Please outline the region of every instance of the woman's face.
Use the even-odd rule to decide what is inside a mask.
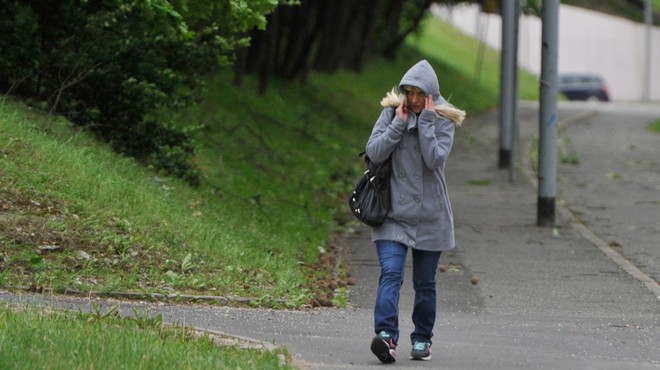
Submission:
[[[425,94],[420,88],[408,86],[404,88],[407,102],[409,109],[413,111],[415,114],[419,114],[424,109],[425,105]]]

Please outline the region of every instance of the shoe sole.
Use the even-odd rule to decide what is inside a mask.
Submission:
[[[392,363],[396,361],[395,357],[390,353],[391,349],[388,343],[382,339],[377,337],[372,340],[371,346],[371,350],[381,362],[386,363]]]
[[[429,356],[423,357],[411,356],[410,359],[412,360],[429,361],[430,361],[432,357],[430,354]]]

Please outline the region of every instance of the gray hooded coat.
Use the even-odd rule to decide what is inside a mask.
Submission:
[[[410,110],[408,121],[404,121],[395,115],[395,107],[385,106],[374,126],[366,147],[366,154],[376,163],[384,161],[392,154],[392,174],[390,182],[391,200],[391,207],[386,220],[381,226],[372,228],[372,240],[392,240],[413,248],[428,251],[442,251],[451,249],[455,246],[454,235],[453,216],[446,185],[444,169],[453,143],[455,122],[433,111],[425,109],[417,116]],[[403,86],[412,86],[420,88],[427,95],[433,95],[436,107],[448,104],[440,94],[437,77],[432,67],[426,60],[422,60],[409,69],[402,78],[398,88],[403,94]]]

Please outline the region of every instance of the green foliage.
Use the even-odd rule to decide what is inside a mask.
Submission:
[[[89,128],[100,137],[110,142],[115,150],[137,158],[170,175],[181,177],[193,185],[198,185],[199,174],[191,163],[195,150],[187,132],[197,125],[192,121],[174,128],[167,116],[156,114],[162,110],[175,110],[188,106],[196,101],[205,76],[232,62],[235,48],[247,44],[243,34],[252,27],[265,27],[265,15],[277,4],[275,0],[259,0],[235,2],[173,1],[87,1],[65,0],[56,2],[30,1],[5,1],[0,14],[0,70],[0,86],[10,93],[31,99],[52,113],[60,113],[76,124]]]

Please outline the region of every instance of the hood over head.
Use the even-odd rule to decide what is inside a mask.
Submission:
[[[444,99],[440,94],[439,85],[436,74],[430,64],[425,60],[421,60],[409,69],[404,75],[398,87],[394,87],[391,91],[387,93],[380,103],[382,107],[389,107],[395,110],[404,100],[405,95],[404,86],[413,86],[421,89],[427,95],[433,95],[435,108],[436,113],[451,120],[459,127],[465,118],[466,112],[455,107]]]
[[[438,79],[436,74],[429,62],[426,60],[421,60],[410,68],[404,75],[398,87],[400,93],[405,94],[404,86],[413,86],[421,89],[427,95],[433,95],[435,105],[441,105],[446,103],[446,100],[440,95]]]

